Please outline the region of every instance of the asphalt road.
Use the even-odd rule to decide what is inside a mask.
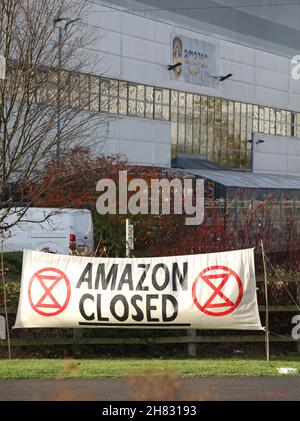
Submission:
[[[154,377],[147,380],[143,377],[135,377],[128,379],[60,380],[0,380],[0,401],[124,401],[131,400],[178,401],[182,400],[197,401],[224,401],[228,400],[239,401],[248,400],[263,401],[283,401],[300,400],[300,377],[249,377],[198,378],[186,379],[171,377],[162,378]]]

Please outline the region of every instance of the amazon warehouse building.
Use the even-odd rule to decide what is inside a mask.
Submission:
[[[273,191],[294,203],[300,202],[300,64],[300,15],[300,3],[280,0],[169,0],[89,0],[88,25],[102,34],[92,50],[101,58],[101,76],[89,75],[88,88],[96,99],[93,110],[111,115],[105,151],[122,155],[131,162],[141,165],[180,168],[212,182],[221,196],[243,188],[257,196]],[[300,213],[300,208],[292,211]]]

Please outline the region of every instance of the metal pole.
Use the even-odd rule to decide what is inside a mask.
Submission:
[[[58,161],[60,159],[61,139],[61,78],[62,56],[62,42],[64,29],[60,26],[59,25],[58,53],[58,62],[57,83],[57,136],[56,153],[56,157]]]
[[[297,301],[300,306],[300,282],[297,282]],[[300,353],[300,339],[297,343],[297,351],[299,355]]]
[[[130,237],[130,220],[128,219],[126,219],[126,257],[129,258],[131,257],[130,240],[129,235]]]
[[[6,324],[7,336],[8,352],[8,356],[10,360],[12,358],[11,351],[11,345],[9,328],[8,313],[7,300],[6,289],[4,273],[4,261],[3,257],[4,249],[3,238],[1,241],[1,273],[3,291],[4,301],[5,314]]]
[[[265,255],[264,244],[263,246],[263,242],[261,239],[261,243],[263,262],[264,269],[265,289],[265,293],[266,313],[266,318],[265,322],[266,326],[265,325],[266,331],[266,349],[267,361],[269,364],[270,358],[270,351],[269,332],[269,310],[268,291],[268,287],[267,268]]]

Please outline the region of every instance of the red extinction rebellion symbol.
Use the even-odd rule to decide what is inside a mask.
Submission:
[[[227,267],[223,266],[213,266],[207,268],[200,273],[193,284],[192,293],[195,305],[204,313],[210,316],[214,316],[218,317],[231,314],[239,305],[243,297],[243,285],[241,279],[234,271]]]
[[[69,303],[71,293],[70,282],[66,275],[60,270],[53,268],[45,268],[35,273],[32,277],[29,284],[28,293],[29,301],[34,311],[43,316],[48,317],[55,316],[61,313],[65,310]]]

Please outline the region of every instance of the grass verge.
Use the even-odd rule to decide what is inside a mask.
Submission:
[[[91,360],[35,359],[5,360],[0,360],[0,379],[53,379],[76,378],[116,378],[140,375],[176,375],[184,377],[234,376],[278,376],[277,368],[282,367],[289,367],[296,368],[300,371],[300,357],[288,357],[284,358],[280,357],[275,359],[268,364],[264,360],[254,359],[174,359],[103,359]]]

